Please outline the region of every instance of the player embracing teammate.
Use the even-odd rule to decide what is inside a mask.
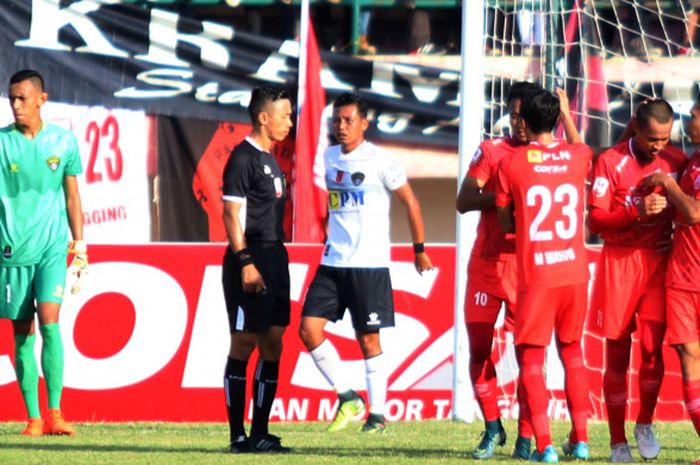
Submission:
[[[654,99],[641,102],[629,127],[632,136],[600,154],[594,167],[590,200],[589,227],[591,232],[600,234],[604,241],[601,258],[596,274],[591,305],[591,319],[605,337],[605,369],[603,383],[611,440],[611,462],[633,462],[625,434],[624,423],[627,406],[627,373],[630,363],[631,335],[636,329],[640,340],[641,360],[639,371],[640,408],[634,432],[640,456],[645,459],[656,459],[661,449],[651,426],[664,372],[662,347],[666,326],[665,279],[672,228],[672,214],[660,189],[650,185],[645,179],[658,172],[676,176],[683,172],[687,159],[683,152],[668,144],[673,123],[673,109],[664,99]]]
[[[589,456],[587,430],[588,402],[588,380],[580,343],[587,309],[588,262],[584,245],[583,211],[585,198],[585,185],[593,153],[585,144],[555,141],[552,134],[560,113],[560,100],[548,91],[542,90],[524,97],[520,110],[520,121],[530,143],[500,162],[496,194],[496,206],[504,232],[515,232],[518,292],[516,302],[514,333],[522,389],[521,400],[529,411],[537,446],[529,460],[550,463],[558,461],[558,455],[553,446],[547,412],[548,401],[544,375],[545,350],[554,330],[558,352],[565,369],[565,389],[572,425],[569,439],[564,445],[565,454],[586,460]]]

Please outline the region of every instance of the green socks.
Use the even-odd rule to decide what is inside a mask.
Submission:
[[[40,413],[38,395],[38,371],[34,353],[34,345],[36,337],[33,333],[32,335],[15,335],[14,339],[15,345],[15,370],[18,382],[25,404],[29,418],[41,418]]]
[[[42,367],[46,382],[48,398],[48,409],[59,408],[63,386],[63,372],[64,360],[63,347],[58,323],[52,323],[39,327],[43,340],[41,359]],[[29,418],[40,418],[38,387],[38,372],[36,360],[34,354],[34,347],[36,336],[32,335],[15,335],[15,370],[19,386],[22,393]]]
[[[58,323],[51,323],[39,327],[43,338],[43,342],[41,358],[42,367],[45,378],[47,390],[48,404],[48,409],[59,409],[63,384],[64,352]]]

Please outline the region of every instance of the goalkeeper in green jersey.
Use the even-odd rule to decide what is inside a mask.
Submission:
[[[74,429],[61,417],[60,402],[63,384],[63,349],[58,322],[66,278],[67,250],[71,255],[70,270],[77,278],[72,288],[73,293],[79,291],[81,278],[85,276],[87,268],[87,249],[83,240],[83,215],[76,176],[82,172],[81,162],[76,139],[71,132],[42,121],[40,111],[48,96],[44,89],[44,80],[36,71],[22,70],[10,77],[8,94],[15,123],[0,129],[0,291],[0,318],[12,319],[15,345],[15,371],[28,413],[28,423],[22,434],[33,436],[45,434],[74,434]],[[41,362],[47,389],[48,409],[42,421],[38,398],[38,372],[34,352],[35,330],[35,312],[38,316],[39,330],[43,339]],[[74,239],[69,244],[68,226]]]

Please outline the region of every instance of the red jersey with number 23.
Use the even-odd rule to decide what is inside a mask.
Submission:
[[[592,150],[584,144],[570,144],[563,142],[556,142],[547,146],[532,142],[502,160],[499,168],[496,201],[497,207],[504,207],[512,204],[514,209],[516,244],[516,257],[518,268],[518,290],[558,287],[588,282],[588,263],[584,243],[584,230],[583,215],[585,199],[585,185],[592,157]]]

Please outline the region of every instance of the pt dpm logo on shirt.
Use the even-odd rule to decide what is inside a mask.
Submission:
[[[328,192],[329,210],[333,211],[337,211],[347,207],[353,207],[365,205],[364,195],[364,191],[343,191],[331,190]]]

